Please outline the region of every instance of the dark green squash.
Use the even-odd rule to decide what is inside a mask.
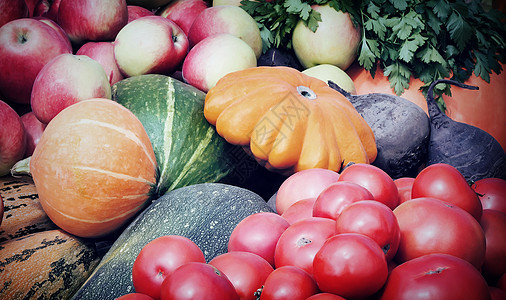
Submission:
[[[227,143],[204,118],[203,112],[205,93],[187,84],[168,76],[155,74],[147,74],[132,77],[119,81],[112,86],[112,99],[129,109],[137,116],[143,125],[151,141],[159,167],[158,196],[177,188],[193,184],[207,182],[216,182],[231,172],[237,164],[229,158],[235,147]]]
[[[235,226],[245,217],[258,212],[272,212],[264,200],[257,194],[249,190],[235,186],[219,183],[201,183],[180,188],[173,190],[156,200],[148,207],[123,231],[103,258],[99,265],[81,288],[75,295],[73,299],[112,299],[134,291],[131,274],[133,264],[140,250],[149,242],[158,237],[165,235],[182,235],[194,241],[204,253],[207,262],[220,254],[227,252],[228,239]]]

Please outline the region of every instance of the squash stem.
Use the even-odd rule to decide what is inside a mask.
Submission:
[[[30,170],[30,162],[31,156],[17,162],[11,169],[11,175],[14,177],[20,177],[23,175],[31,175]]]

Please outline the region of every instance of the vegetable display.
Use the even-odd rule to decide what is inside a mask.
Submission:
[[[506,176],[506,155],[500,144],[489,134],[483,130],[468,124],[455,121],[451,119],[442,112],[434,101],[433,91],[436,85],[440,83],[448,83],[456,85],[463,88],[472,89],[477,89],[472,87],[455,81],[441,79],[433,82],[430,86],[428,91],[427,102],[431,128],[430,135],[427,161],[427,165],[439,163],[446,163],[451,165],[458,169],[466,179],[474,181],[488,177],[502,176]]]
[[[260,196],[248,190],[234,186],[217,183],[201,183],[172,190],[156,200],[136,218],[130,224],[116,240],[88,280],[74,296],[73,299],[112,299],[133,291],[133,286],[131,276],[134,262],[141,249],[152,240],[165,235],[181,235],[190,239],[199,246],[208,262],[218,255],[227,252],[227,245],[229,237],[233,229],[241,220],[250,215],[259,212],[270,212],[271,210]]]
[[[43,209],[55,224],[69,233],[83,237],[98,237],[107,235],[122,226],[146,205],[156,187],[157,175],[157,164],[150,141],[142,125],[133,113],[114,101],[102,98],[95,98],[81,101],[62,110],[47,126],[32,156],[14,165],[13,173],[29,172],[33,178]]]
[[[415,176],[422,165],[426,162],[430,130],[429,120],[426,113],[420,107],[406,99],[398,96],[380,93],[373,93],[361,95],[352,95],[334,83],[330,81],[328,85],[335,89],[345,96],[353,105],[359,113],[369,125],[374,132],[378,153],[376,159],[371,163],[388,173],[391,177],[396,178],[407,176]]]
[[[227,74],[207,93],[204,108],[205,117],[229,143],[243,146],[249,152],[263,165],[267,168],[289,173],[311,168],[325,168],[336,171],[351,162],[360,163],[368,163],[375,160],[377,153],[374,135],[369,126],[346,98],[320,80],[306,75],[295,69],[287,67],[256,67]]]
[[[231,155],[234,152],[232,146],[217,134],[215,129],[204,118],[203,110],[205,93],[192,86],[165,75],[148,74],[127,78],[113,85],[112,90],[112,99],[127,108],[134,113],[143,125],[150,139],[159,166],[159,180],[156,188],[158,195],[162,195],[168,191],[184,186],[197,183],[217,181],[233,171],[234,166]]]

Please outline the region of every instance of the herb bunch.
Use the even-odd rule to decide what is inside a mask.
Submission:
[[[418,78],[425,83],[423,89],[426,90],[429,84],[436,79],[451,77],[460,82],[467,80],[473,73],[489,83],[491,72],[500,73],[502,70],[501,63],[506,63],[506,32],[505,15],[496,10],[485,10],[479,0],[365,0],[358,1],[348,0],[282,0],[260,1],[243,0],[242,6],[256,21],[260,29],[265,51],[272,47],[291,49],[291,34],[297,23],[302,20],[309,29],[316,31],[321,18],[319,13],[311,9],[311,5],[316,4],[323,5],[327,3],[333,8],[349,13],[354,23],[361,27],[362,33],[357,62],[374,76],[376,70],[379,66],[388,78],[396,94],[401,95],[409,86],[410,77]],[[449,85],[440,87],[435,92],[439,95],[443,93],[450,94]]]

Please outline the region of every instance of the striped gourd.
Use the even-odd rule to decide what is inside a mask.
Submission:
[[[85,243],[81,240],[58,229],[54,229],[31,234],[5,242],[0,244],[0,299],[69,299],[90,275],[99,262],[99,258],[93,246]]]
[[[234,165],[231,156],[236,149],[220,137],[204,117],[203,112],[205,93],[189,85],[168,76],[153,74],[147,74],[128,78],[114,84],[112,88],[112,99],[123,105],[134,113],[144,126],[151,140],[160,171],[158,190],[159,195],[180,187],[197,183],[218,181],[230,172]]]
[[[4,213],[0,228],[0,243],[27,235],[33,233],[57,228],[56,226],[49,218],[42,208],[33,180],[29,177],[25,176],[19,178],[15,178],[11,176],[0,177],[0,195],[4,203]]]

